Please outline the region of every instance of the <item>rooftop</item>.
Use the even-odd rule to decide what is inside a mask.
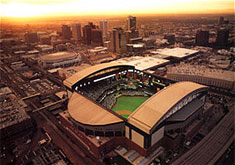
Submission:
[[[112,62],[113,63],[104,63],[92,66],[82,70],[74,74],[70,77],[65,80],[64,81],[65,86],[70,87],[68,88],[72,88],[73,85],[84,78],[85,78],[90,75],[96,72],[98,72],[105,69],[112,67],[124,66],[128,66],[130,65],[116,63]]]
[[[5,93],[6,97],[4,98],[8,98],[7,100],[3,101],[2,102],[0,106],[1,111],[0,118],[0,129],[2,129],[18,123],[22,122],[22,121],[30,118],[25,111],[25,103],[22,101],[17,101],[19,100],[15,99],[15,95],[14,97],[13,94],[8,95],[9,94]]]
[[[182,48],[167,48],[163,49],[158,49],[155,51],[154,52],[154,53],[170,57],[171,55],[171,57],[182,58],[186,57],[199,52],[200,51],[190,49]]]
[[[2,87],[4,88],[0,88],[0,96],[7,95],[7,94],[11,94],[12,92],[10,88],[8,87]]]
[[[46,62],[61,62],[67,60],[71,60],[77,58],[78,55],[76,53],[72,52],[65,51],[63,52],[58,52],[50,54],[45,55],[41,57],[42,60]]]
[[[68,106],[68,111],[70,115],[72,118],[80,123],[90,125],[103,125],[112,124],[122,122],[124,121],[118,117],[107,111],[103,108],[85,97],[81,95],[76,92],[75,91],[70,99]],[[77,108],[79,104],[79,111]]]
[[[40,51],[36,50],[32,50],[27,52],[29,53],[27,54],[31,54],[40,53]]]
[[[78,72],[91,66],[91,65],[84,63],[83,63],[78,66],[74,66],[67,68],[62,68],[58,70],[59,72],[59,74],[64,75],[66,79],[67,78],[70,77],[74,74]]]
[[[163,59],[162,59],[150,57],[146,57],[136,56],[135,57],[123,58],[116,61],[114,62],[120,63],[124,63],[130,65],[135,66],[135,68],[142,71],[145,70],[155,67],[165,64],[171,61]]]
[[[105,47],[96,47],[92,49],[87,50],[92,53],[96,53],[104,51],[107,51],[107,48]]]
[[[220,79],[228,81],[235,81],[235,73],[231,71],[220,70],[216,69],[212,69],[205,67],[207,66],[198,65],[180,64],[179,66],[175,67],[168,67],[167,70],[168,73],[179,74],[186,75],[199,76],[216,79]]]
[[[205,86],[191,82],[180,82],[173,84],[164,89],[163,89],[151,97],[140,106],[136,111],[129,116],[128,121],[128,122],[132,124],[141,130],[149,134],[152,130],[153,128],[163,117],[172,107],[185,97],[190,94],[200,89],[206,88],[206,86]]]
[[[171,85],[162,90],[155,94],[147,100],[141,105],[129,116],[128,121],[130,123],[141,130],[149,134],[153,131],[154,127],[162,120],[164,120],[166,113],[174,107],[178,103],[184,98],[193,93],[203,91],[208,87],[198,84],[191,82],[180,82]],[[89,99],[78,93],[74,92],[69,102],[68,106],[68,110],[71,116],[77,121],[84,124],[93,125],[103,125],[121,122],[122,120],[98,104],[96,104]],[[64,84],[71,89],[73,85],[79,81],[89,76],[109,68],[122,66],[126,66],[130,67],[130,65],[121,65],[117,63],[104,63],[87,68],[75,74],[64,81]],[[79,104],[79,110],[76,108]],[[174,93],[174,95],[171,94]]]

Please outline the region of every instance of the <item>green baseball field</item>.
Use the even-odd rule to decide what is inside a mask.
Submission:
[[[142,103],[146,101],[149,97],[145,97],[133,96],[135,97],[129,96],[121,96],[117,98],[117,101],[112,109],[114,111],[125,118],[128,118],[130,114],[136,110]]]

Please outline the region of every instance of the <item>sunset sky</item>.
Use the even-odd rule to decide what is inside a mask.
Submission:
[[[234,0],[0,0],[0,15],[7,17],[23,17],[42,16],[46,16],[83,15],[107,15],[114,14],[112,15],[125,14],[181,14],[188,13],[186,14],[207,13],[233,13],[234,5]]]

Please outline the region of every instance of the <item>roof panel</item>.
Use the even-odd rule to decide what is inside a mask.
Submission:
[[[92,125],[103,125],[112,124],[120,122],[124,121],[123,120],[114,115],[93,102],[85,97],[81,95],[76,92],[75,91],[70,99],[68,106],[68,111],[71,117],[75,120],[83,124]]]
[[[92,66],[88,68],[82,70],[76,73],[70,77],[63,81],[65,82],[63,82],[67,87],[72,88],[73,85],[84,78],[100,70],[102,70],[106,68],[122,66],[131,66],[129,65],[114,63],[102,63],[104,64],[100,64]]]
[[[200,51],[189,49],[184,48],[180,48],[176,47],[178,48],[171,48],[159,49],[154,53],[158,53],[162,55],[175,57],[179,58],[183,58],[199,52]]]
[[[142,130],[147,133],[150,133],[151,130],[160,119],[176,104],[183,98],[196,90],[207,87],[205,86],[191,82],[179,82],[174,84],[173,84],[162,90],[154,95],[146,101],[133,113],[131,115],[128,119],[129,122],[138,128]]]

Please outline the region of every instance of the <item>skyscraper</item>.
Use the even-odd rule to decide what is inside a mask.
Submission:
[[[72,32],[69,26],[67,25],[62,25],[62,35],[64,39],[69,39],[67,40],[71,39],[72,35]]]
[[[43,44],[45,44],[50,45],[51,43],[51,39],[49,35],[48,36],[44,35],[46,36],[42,36],[38,39],[40,39],[40,43]]]
[[[136,17],[130,16],[129,16],[127,20],[127,30],[130,31],[135,31],[136,29]]]
[[[208,46],[209,40],[209,31],[198,30],[196,34],[196,42],[195,40],[196,44],[196,45],[203,46]]]
[[[127,20],[127,26],[126,37],[127,43],[130,43],[130,39],[136,38],[139,37],[139,33],[136,27],[136,17],[130,16],[129,16]]]
[[[81,25],[79,24],[73,24],[72,27],[72,36],[75,40],[80,41],[82,39],[81,36]]]
[[[126,41],[126,37],[125,33],[122,28],[114,28],[111,33],[110,44],[111,44],[110,48],[113,53],[122,53],[126,52],[127,49],[126,44],[127,44]]]
[[[83,40],[85,44],[91,45],[92,35],[91,37],[92,29],[96,29],[98,27],[96,26],[91,22],[89,22],[87,26],[86,24],[83,28]]]
[[[135,31],[126,31],[126,37],[127,43],[130,43],[130,40],[134,38],[138,38],[139,37],[139,33],[136,29]]]
[[[216,45],[219,46],[226,46],[228,43],[229,34],[229,30],[227,29],[219,29],[217,32]]]
[[[102,31],[98,29],[92,29],[91,32],[91,45],[94,46],[102,46],[103,44],[103,42]]]
[[[25,36],[25,42],[30,43],[34,43],[38,42],[38,38],[37,33],[25,33],[24,38]]]
[[[218,24],[221,25],[224,23],[224,17],[220,16],[222,17],[219,17]]]
[[[108,29],[108,24],[107,20],[104,20],[100,21],[100,29],[102,32],[103,37],[106,41],[107,37]]]

